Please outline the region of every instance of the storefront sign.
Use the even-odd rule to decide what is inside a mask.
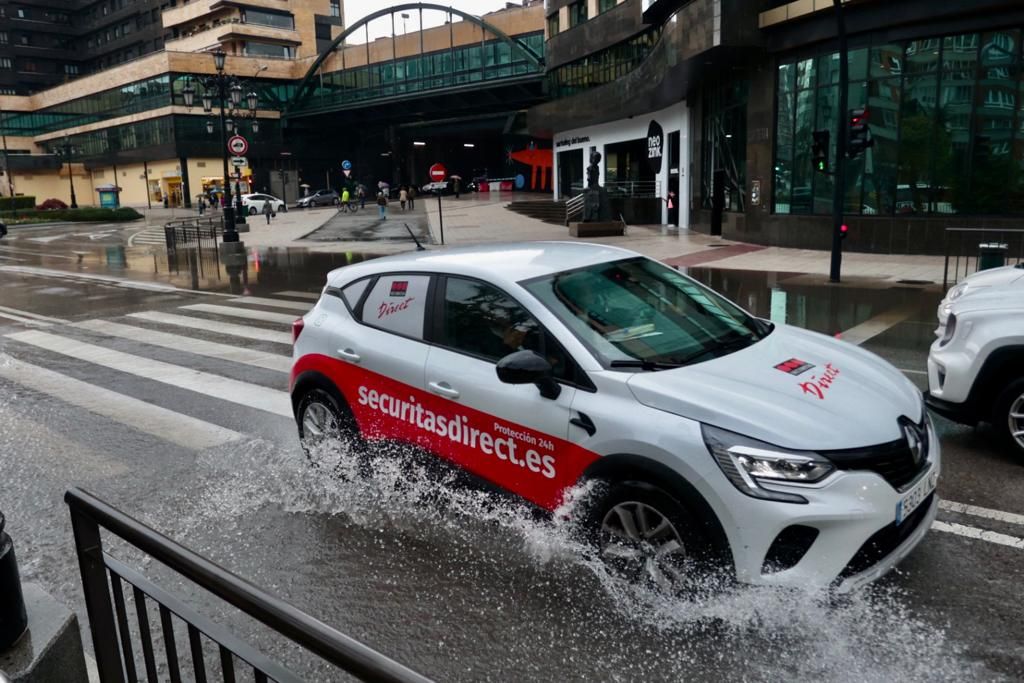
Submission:
[[[574,137],[570,137],[564,138],[555,142],[555,147],[567,147],[586,143],[590,142],[590,136],[576,136]]]
[[[649,125],[647,135],[648,160],[650,168],[654,174],[660,173],[662,166],[662,160],[664,145],[664,137],[662,127],[656,121],[652,120]]]

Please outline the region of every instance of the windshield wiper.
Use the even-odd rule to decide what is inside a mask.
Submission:
[[[609,363],[610,367],[615,368],[638,368],[647,371],[653,371],[677,368],[682,364],[672,363],[666,363],[647,360],[638,360],[614,360]]]

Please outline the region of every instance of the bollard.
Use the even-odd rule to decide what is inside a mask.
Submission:
[[[13,544],[9,535],[4,531],[5,523],[4,515],[0,511],[0,653],[5,652],[20,638],[27,628],[27,616]]]

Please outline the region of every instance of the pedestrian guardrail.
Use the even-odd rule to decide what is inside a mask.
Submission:
[[[207,662],[219,658],[222,680],[235,682],[236,663],[252,670],[252,677],[257,683],[273,680],[283,683],[302,681],[297,675],[231,634],[226,628],[201,615],[180,600],[104,550],[101,529],[125,541],[204,590],[220,598],[300,646],[361,680],[373,682],[430,683],[426,678],[300,610],[181,545],[80,488],[68,489],[64,499],[69,507],[99,677],[102,683],[137,681],[142,668],[148,681],[168,680],[177,683],[183,680],[208,681]],[[183,673],[175,625],[186,628],[192,671]],[[163,652],[154,645],[154,630],[149,621],[152,605],[158,609]],[[125,589],[132,595],[137,629],[130,625]]]
[[[223,232],[223,217],[214,218],[210,217],[206,218],[195,217],[167,222],[164,227],[167,248],[169,252],[182,248],[216,249],[218,236]]]
[[[1024,229],[960,228],[953,227],[945,229],[945,254],[943,286],[947,288],[972,273],[994,266],[1019,264],[1024,261]]]
[[[611,181],[603,184],[602,186],[610,197],[651,198],[657,198],[659,195],[656,181]],[[574,193],[582,193],[585,189],[584,183],[573,183],[570,187],[570,191]]]

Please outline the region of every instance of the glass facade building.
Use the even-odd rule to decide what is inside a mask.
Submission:
[[[873,146],[857,159],[846,163],[845,211],[849,214],[891,216],[1018,213],[1024,210],[1024,81],[1022,77],[1021,29],[1015,28],[861,46],[849,51],[849,109],[867,107]],[[835,165],[839,59],[834,53],[780,61],[777,72],[773,210],[777,214],[830,214],[833,205],[833,178],[812,169],[812,132],[827,128],[831,133],[830,165]]]

